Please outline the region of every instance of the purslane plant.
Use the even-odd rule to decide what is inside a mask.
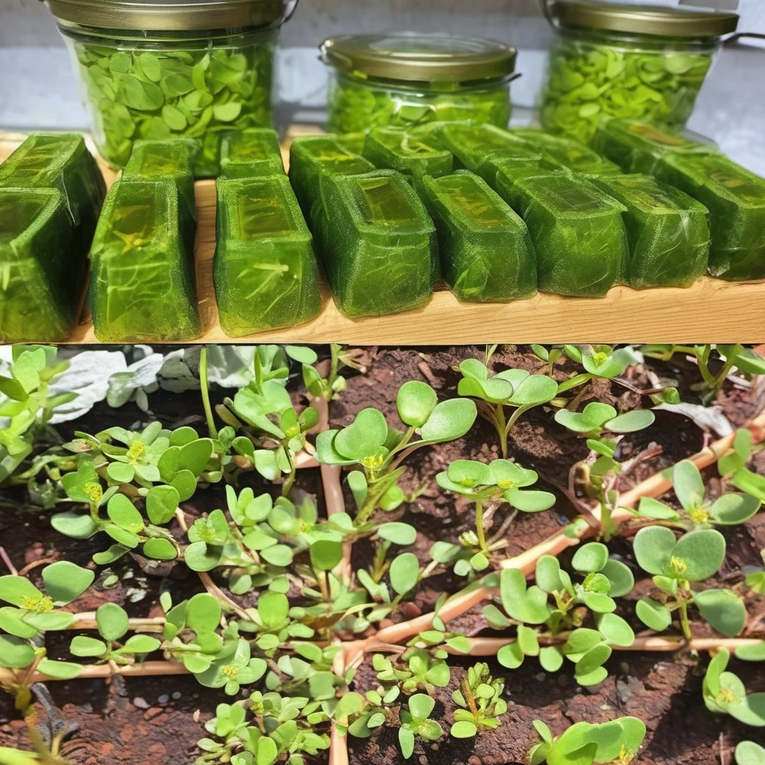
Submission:
[[[690,529],[737,525],[743,523],[758,512],[762,503],[760,498],[747,493],[728,492],[712,500],[706,498],[706,489],[698,468],[691,461],[683,460],[675,465],[672,470],[672,482],[675,495],[682,508],[681,512],[653,498],[645,497],[641,499],[636,512],[641,517],[665,522],[669,525]]]
[[[456,738],[472,738],[481,730],[495,730],[500,722],[499,718],[507,711],[507,702],[501,698],[504,688],[504,681],[493,678],[486,663],[480,662],[468,669],[461,680],[458,688],[453,692],[452,697],[458,708],[454,712],[454,722],[449,733]]]
[[[515,424],[524,413],[535,407],[549,403],[558,393],[558,384],[550,377],[543,375],[533,375],[524,369],[508,369],[493,375],[489,368],[491,353],[487,353],[486,364],[474,358],[462,362],[459,367],[462,377],[458,385],[459,395],[478,399],[479,413],[495,427],[499,438],[501,457],[508,458],[508,435]]]
[[[742,741],[737,746],[735,750],[735,757],[736,765],[765,765],[765,748],[752,741]]]
[[[438,540],[432,547],[430,554],[435,563],[454,563],[454,570],[457,575],[462,576],[484,571],[491,565],[491,560],[508,542],[502,538],[502,527],[494,536],[487,538],[484,526],[486,509],[493,513],[500,505],[507,504],[514,510],[531,513],[545,511],[555,504],[555,495],[545,491],[530,489],[538,479],[537,473],[507,460],[495,460],[488,464],[472,460],[458,460],[451,463],[447,469],[436,476],[437,483],[443,489],[465,497],[474,503],[475,529],[466,532],[461,536],[459,545]]]
[[[646,726],[640,719],[633,717],[622,717],[609,722],[598,724],[579,722],[572,725],[558,737],[554,737],[549,727],[542,720],[535,720],[533,726],[542,741],[531,748],[527,756],[529,765],[539,765],[545,761],[550,765],[592,765],[596,763],[612,763],[616,765],[629,765],[634,759],[642,743],[646,733]]]
[[[737,675],[727,670],[730,657],[729,649],[723,648],[710,661],[703,683],[703,695],[706,708],[713,712],[730,715],[744,724],[756,727],[765,727],[765,692],[747,694],[744,684]]]
[[[396,400],[398,415],[408,429],[403,433],[390,426],[379,409],[368,408],[360,411],[350,425],[340,430],[329,430],[319,434],[316,443],[317,460],[324,464],[356,466],[362,469],[352,471],[348,477],[358,508],[354,521],[355,526],[365,525],[377,508],[393,510],[403,502],[403,493],[396,483],[406,469],[401,463],[413,452],[422,447],[457,439],[465,435],[472,426],[476,416],[476,406],[471,400],[451,399],[439,403],[433,387],[418,381],[409,381],[399,388]]]
[[[732,638],[743,630],[746,619],[746,609],[741,599],[731,589],[717,588],[694,590],[693,584],[702,582],[717,573],[725,558],[726,546],[725,538],[715,529],[698,529],[688,532],[678,540],[672,530],[661,526],[650,526],[640,530],[635,537],[633,547],[636,560],[643,570],[652,575],[656,589],[651,595],[641,598],[636,605],[636,614],[645,625],[660,633],[670,626],[676,612],[684,637],[692,639],[688,610],[691,605],[695,605],[703,617],[719,632]]]
[[[500,599],[502,610],[493,604],[485,606],[483,612],[490,626],[501,631],[515,625],[516,640],[502,647],[496,656],[500,664],[511,669],[519,667],[527,656],[537,657],[545,670],[552,672],[559,670],[566,659],[574,663],[575,678],[580,685],[594,685],[606,678],[608,672],[603,665],[611,655],[613,645],[628,647],[634,642],[634,633],[626,620],[614,613],[616,609],[614,598],[627,595],[635,584],[630,570],[625,564],[610,557],[606,545],[593,542],[579,547],[572,560],[572,567],[583,579],[577,582],[561,568],[557,558],[549,555],[542,556],[537,564],[536,583],[528,587],[523,573],[516,569],[504,569],[500,576]]]

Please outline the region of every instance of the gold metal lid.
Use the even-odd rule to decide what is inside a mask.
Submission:
[[[46,0],[54,16],[60,21],[96,28],[154,32],[165,31],[193,31],[271,26],[275,26],[290,17],[298,0]]]
[[[739,20],[739,14],[698,9],[681,9],[676,7],[589,2],[585,0],[553,0],[548,9],[553,22],[565,27],[573,26],[622,32],[674,37],[716,37],[735,31]]]
[[[412,82],[466,82],[505,78],[513,73],[517,53],[516,49],[492,40],[435,34],[402,33],[389,35],[365,35],[345,36],[327,39],[320,47],[322,61],[344,72],[369,77]]]

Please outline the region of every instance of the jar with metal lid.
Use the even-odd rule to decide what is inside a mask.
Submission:
[[[328,97],[328,130],[340,133],[366,132],[373,128],[389,126],[410,127],[430,122],[471,120],[507,127],[510,116],[510,82],[514,77],[516,50],[499,42],[443,35],[403,33],[402,34],[345,36],[326,40],[321,47],[321,58],[331,69]]]
[[[559,33],[559,40],[551,51],[548,79],[541,96],[540,121],[545,128],[588,142],[593,135],[598,122],[604,115],[629,118],[677,129],[683,128],[691,114],[698,94],[724,35],[737,29],[738,17],[735,13],[682,9],[675,7],[599,3],[580,0],[542,0],[549,19]]]
[[[201,147],[194,167],[198,178],[218,175],[221,138],[227,130],[272,126],[273,114],[275,49],[280,26],[292,13],[298,0],[46,0],[71,51],[78,73],[85,102],[92,116],[95,141],[102,156],[117,169],[126,165],[135,139],[194,138]]]

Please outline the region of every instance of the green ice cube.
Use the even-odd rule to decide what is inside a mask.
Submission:
[[[251,178],[285,174],[277,131],[269,128],[250,128],[245,130],[233,132],[225,137],[222,142],[221,159],[222,174],[228,178]]]
[[[91,253],[92,269],[89,299],[96,337],[103,342],[179,341],[194,339],[201,331],[196,305],[193,256],[194,226],[184,213],[178,185],[170,181],[117,181],[109,191],[98,226]]]
[[[717,147],[706,139],[694,140],[688,135],[657,126],[625,119],[614,118],[599,122],[590,145],[593,150],[617,164],[627,173],[653,174],[661,158],[670,153],[678,152],[687,153],[716,153]]]
[[[630,286],[637,289],[666,286],[689,287],[706,272],[709,254],[709,234],[708,211],[702,204],[678,189],[662,183],[647,175],[633,174],[605,176],[592,181],[627,208],[623,216],[630,247],[630,257],[628,270]]]
[[[104,180],[81,135],[68,133],[52,134],[36,133],[30,135],[0,166],[0,188],[56,188],[61,191],[75,230],[73,248],[87,251],[90,246],[106,192]]]
[[[765,279],[765,180],[719,154],[672,153],[663,156],[655,173],[660,179],[685,191],[707,207],[710,213],[711,244],[709,258],[709,270],[712,275],[735,281]]]
[[[589,178],[620,173],[620,167],[576,140],[553,134],[541,129],[528,128],[512,129],[511,134],[525,141],[532,150],[542,154],[542,166],[552,169],[566,169]]]
[[[238,337],[269,329],[297,325],[312,319],[321,310],[318,270],[311,237],[288,179],[284,175],[250,179],[220,179],[217,183],[218,205],[217,228],[217,246],[214,262],[214,280],[221,325],[228,336]]]
[[[170,139],[166,140],[139,140],[134,143],[130,157],[121,177],[123,182],[143,181],[171,181],[177,184],[185,207],[192,221],[196,220],[196,207],[194,187],[194,163],[199,150],[197,142],[190,139]]]
[[[367,135],[363,150],[363,156],[379,168],[391,169],[399,171],[408,178],[420,178],[427,174],[435,177],[451,174],[453,167],[453,157],[450,151],[438,148],[434,141],[416,137],[411,132],[388,128],[390,129],[374,129]]]
[[[419,187],[424,202],[436,225],[443,278],[458,298],[465,301],[485,301],[508,300],[530,297],[537,291],[536,257],[525,222],[479,177],[463,170],[451,175],[440,178],[425,177]]]
[[[455,159],[455,166],[466,169],[480,176],[494,188],[497,162],[514,163],[520,168],[539,167],[542,154],[533,150],[523,141],[505,130],[489,125],[478,125],[466,123],[444,123],[437,132],[439,144],[452,153]]]
[[[325,176],[348,175],[367,173],[375,169],[372,163],[347,149],[333,136],[312,136],[295,139],[290,149],[290,159],[289,178],[308,224],[312,224],[312,206],[320,200],[320,179]]]
[[[355,133],[345,133],[333,134],[337,141],[345,148],[352,153],[359,155],[361,155],[366,137],[366,133],[362,132],[357,132]]]
[[[54,342],[66,340],[77,318],[87,265],[87,249],[75,246],[76,231],[72,224],[67,200],[58,188],[20,189],[0,188],[0,342]]]
[[[325,177],[322,184],[323,204],[316,208],[318,214],[315,227],[328,280],[335,302],[342,313],[351,318],[394,313],[420,307],[429,300],[438,256],[435,228],[420,199],[405,178],[397,172],[383,170],[361,175]]]
[[[526,222],[537,254],[539,290],[565,295],[599,297],[605,295],[612,286],[626,280],[628,257],[627,235],[621,216],[627,208],[602,192],[586,179],[563,172],[549,171],[545,174],[530,170],[525,173],[496,173],[497,191]]]

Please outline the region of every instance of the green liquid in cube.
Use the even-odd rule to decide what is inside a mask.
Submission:
[[[425,177],[422,182],[421,194],[437,229],[442,274],[445,282],[461,301],[492,301],[509,300],[529,297],[536,292],[537,270],[534,248],[525,223],[481,178],[468,172],[461,171],[453,175],[440,178]]]
[[[709,254],[709,233],[708,212],[703,205],[680,190],[661,183],[646,175],[606,176],[594,181],[601,189],[625,206],[623,217],[628,236],[630,251],[628,278],[629,285],[638,289],[654,287],[689,287],[706,272]]]
[[[334,134],[334,136],[341,145],[351,153],[361,155],[364,145],[366,137],[366,133],[362,132],[356,132],[354,133],[342,133]]]
[[[235,132],[225,137],[222,142],[221,161],[221,169],[224,176],[228,178],[250,178],[285,174],[277,132],[268,128],[253,128]]]
[[[618,165],[627,173],[654,174],[661,158],[670,153],[678,152],[687,153],[716,153],[717,149],[714,144],[694,140],[673,130],[635,121],[623,119],[610,119],[599,123],[591,142],[591,148]]]
[[[0,188],[0,341],[8,343],[29,341],[42,342],[57,342],[67,338],[77,318],[88,253],[75,249],[75,235],[65,198],[56,188],[18,189]]]
[[[107,342],[167,341],[190,340],[199,335],[200,327],[196,304],[193,255],[194,225],[184,211],[178,185],[169,181],[119,181],[110,189],[95,237],[91,255],[92,271],[89,299],[97,339]]]
[[[709,259],[709,270],[712,275],[735,281],[765,279],[765,180],[721,155],[683,154],[673,153],[663,157],[656,171],[657,177],[689,194],[706,206],[710,214],[711,245]]]
[[[605,295],[611,287],[627,280],[628,247],[626,231],[621,216],[626,208],[601,192],[586,179],[572,176],[567,173],[550,171],[546,174],[531,171],[524,173],[498,172],[496,178],[498,192],[526,222],[537,256],[539,290],[563,295],[597,297]]]
[[[221,325],[228,336],[239,337],[270,329],[301,324],[313,318],[321,310],[318,270],[311,237],[287,178],[283,175],[253,179],[222,179],[218,181],[218,232],[214,268],[214,278]]]
[[[510,133],[515,136],[525,141],[532,150],[540,153],[542,160],[542,166],[552,169],[566,169],[589,178],[613,174],[622,172],[620,167],[578,141],[541,130],[529,128],[511,130]]]
[[[337,175],[350,175],[366,173],[375,169],[371,162],[347,150],[338,140],[331,136],[298,138],[291,144],[289,178],[306,220],[311,224],[313,215],[313,206],[321,203],[321,178]]]
[[[23,195],[22,191],[56,191],[56,203],[46,201],[38,222],[20,216],[13,240],[16,246],[27,241],[23,232],[30,231],[30,250],[21,249],[25,254],[4,276],[5,291],[3,327],[0,333],[7,339],[52,342],[65,339],[73,327],[85,284],[88,254],[105,194],[105,183],[80,134],[31,134],[0,167],[0,190],[8,201],[11,190],[19,193],[19,204],[28,210],[33,203],[24,199],[40,199],[39,195]],[[38,291],[26,307],[21,300],[10,299],[10,294],[23,295],[25,290]],[[12,259],[9,239],[3,259],[6,264]],[[31,279],[30,284],[24,289],[19,282],[24,278]],[[42,246],[47,240],[50,253]],[[57,211],[56,204],[61,204],[63,212]],[[41,305],[45,298],[52,304]]]
[[[451,152],[439,148],[434,141],[416,137],[410,132],[391,129],[374,129],[368,134],[363,149],[363,156],[379,168],[394,169],[411,178],[422,178],[425,174],[437,177],[451,173],[453,168],[453,158]]]
[[[328,281],[336,304],[344,315],[351,318],[394,313],[420,307],[429,299],[433,282],[437,273],[437,244],[434,226],[419,198],[405,178],[399,172],[382,170],[364,175],[326,177],[322,185],[323,204],[316,208],[315,231]]]
[[[184,213],[189,215],[192,222],[196,220],[196,206],[194,186],[194,161],[199,149],[196,142],[186,139],[174,139],[170,140],[140,140],[135,142],[130,158],[121,176],[122,182],[142,181],[170,181],[178,185],[184,205]]]

